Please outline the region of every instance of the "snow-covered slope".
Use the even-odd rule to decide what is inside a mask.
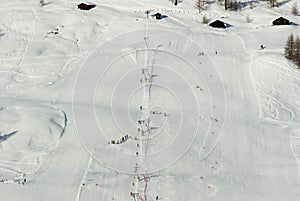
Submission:
[[[76,6],[81,1],[48,1],[42,8],[36,0],[22,0],[13,1],[3,0],[0,9],[0,139],[0,192],[4,200],[65,200],[69,201],[118,200],[223,200],[233,201],[244,200],[298,200],[300,184],[300,72],[282,55],[287,36],[291,33],[300,35],[300,16],[290,16],[291,1],[284,2],[279,8],[270,9],[265,2],[254,2],[252,10],[246,2],[240,12],[226,11],[216,2],[209,3],[200,15],[194,7],[194,0],[183,1],[174,7],[168,0],[122,1],[93,1],[96,7],[88,11],[78,10]],[[204,14],[211,22],[218,19],[228,24],[228,29],[215,29],[201,23]],[[294,23],[288,26],[271,26],[273,20],[281,15]],[[158,21],[150,16],[158,12],[166,16]],[[150,9],[149,17],[144,13]],[[267,47],[261,51],[260,45]],[[252,20],[246,23],[247,16]]]

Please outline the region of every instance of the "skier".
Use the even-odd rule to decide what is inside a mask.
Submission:
[[[204,90],[198,85],[195,87],[201,91]]]
[[[158,200],[158,196],[156,196],[156,200]]]

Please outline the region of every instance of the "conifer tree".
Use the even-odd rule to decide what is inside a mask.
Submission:
[[[293,57],[292,59],[294,62],[298,67],[299,69],[300,67],[300,37],[298,36],[297,36],[294,42],[294,46]]]
[[[44,0],[40,0],[39,2],[41,6],[44,6],[45,4]]]
[[[285,54],[284,54],[286,58],[292,60],[293,56],[294,48],[294,38],[293,34],[290,34],[287,40],[285,48]]]

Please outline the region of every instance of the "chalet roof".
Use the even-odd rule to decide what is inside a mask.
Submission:
[[[289,25],[290,21],[289,23],[289,20],[282,17],[280,17],[276,19],[271,23],[274,25]]]
[[[211,26],[215,28],[226,28],[225,23],[219,20],[217,20],[209,24]]]
[[[85,10],[89,10],[97,6],[95,5],[90,5],[83,3],[81,3],[77,5],[78,9]]]

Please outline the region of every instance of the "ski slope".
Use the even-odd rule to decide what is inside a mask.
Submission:
[[[80,11],[75,7],[81,1],[63,1],[53,0],[42,8],[35,0],[2,1],[0,16],[0,91],[0,194],[7,200],[37,201],[42,200],[90,201],[97,200],[156,200],[156,195],[159,200],[226,200],[230,201],[247,200],[295,200],[299,197],[300,171],[300,73],[283,55],[285,41],[290,33],[299,34],[300,16],[290,16],[291,0],[277,8],[270,9],[265,2],[255,2],[252,10],[248,5],[239,12],[224,11],[222,6],[212,2],[200,15],[194,10],[194,1],[184,1],[173,7],[169,1],[95,1],[96,7],[89,11]],[[201,23],[203,14],[210,20],[220,19],[230,25],[226,30],[215,29]],[[280,16],[287,17],[294,25],[273,27],[270,22]],[[168,17],[156,21],[150,15],[159,12]],[[246,23],[246,15],[251,18],[251,23]],[[147,19],[145,10],[152,11]],[[259,50],[262,43],[267,48]]]

